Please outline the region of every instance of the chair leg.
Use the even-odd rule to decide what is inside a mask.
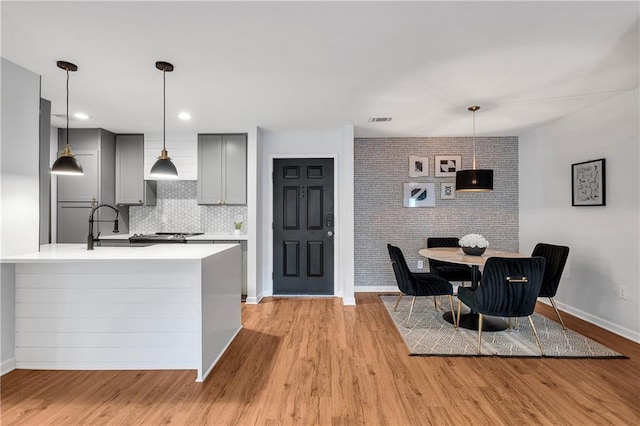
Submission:
[[[508,317],[508,332],[511,332],[512,327],[512,323],[511,322],[512,318],[510,317]]]
[[[559,320],[562,326],[563,330],[566,330],[566,327],[563,321],[555,303],[554,299],[551,297],[548,299],[550,300],[552,305]]]
[[[541,353],[544,357],[545,354],[540,341],[537,331],[535,327],[531,316],[528,316],[529,321],[532,329],[534,333],[537,343],[541,351]]]
[[[437,301],[437,300],[436,296],[433,296],[434,306],[435,310],[438,310]]]
[[[450,308],[452,314],[452,318],[454,322],[454,325],[456,329],[458,328],[457,321],[457,319],[454,313],[453,300],[452,296],[450,295],[447,297],[449,298]]]
[[[483,320],[483,316],[482,314],[478,314],[478,342],[477,353],[480,354],[481,352],[481,342],[482,330]]]
[[[408,328],[409,328],[409,323],[413,308],[414,308],[414,304],[416,299],[416,296],[414,296],[412,300],[412,302],[410,308],[409,314],[405,323],[405,327]]]
[[[457,314],[457,319],[454,321],[456,330],[459,328],[460,319],[461,307],[461,303],[460,299],[458,299]]]
[[[402,300],[403,295],[401,292],[400,295],[399,295],[396,303],[394,307],[394,312],[398,311],[397,310],[397,306],[399,305],[401,298]]]

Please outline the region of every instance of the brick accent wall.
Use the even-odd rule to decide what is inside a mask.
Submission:
[[[469,233],[478,233],[484,235],[494,249],[517,251],[519,247],[518,190],[518,137],[476,137],[476,154],[477,168],[494,169],[494,191],[486,193],[456,193],[455,199],[440,199],[440,183],[455,182],[455,177],[435,177],[435,155],[461,155],[463,169],[471,169],[472,157],[472,139],[468,137],[447,138],[356,138],[354,157],[355,205],[355,286],[396,286],[386,246],[387,242],[399,246],[403,251],[410,269],[417,271],[417,260],[424,260],[424,272],[428,271],[428,262],[418,254],[418,250],[425,247],[427,237],[462,236]],[[434,182],[436,191],[435,207],[413,208],[403,207],[403,185],[407,182]],[[429,177],[409,177],[409,155],[429,157]]]

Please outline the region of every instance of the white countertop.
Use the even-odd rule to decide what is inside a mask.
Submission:
[[[101,247],[97,247],[93,250],[86,250],[86,244],[49,244],[40,246],[39,252],[8,256],[0,259],[0,263],[49,263],[72,262],[111,261],[117,261],[126,260],[130,261],[153,260],[162,260],[166,261],[179,260],[200,260],[236,246],[236,244],[160,244],[147,246]]]
[[[220,234],[204,233],[206,234],[188,237],[187,236],[187,241],[217,240],[230,241],[243,241],[248,239],[246,234],[237,235],[233,234]],[[99,240],[126,240],[134,234],[115,234],[113,235],[99,236]]]

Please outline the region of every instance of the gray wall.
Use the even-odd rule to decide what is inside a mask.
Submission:
[[[396,286],[386,247],[387,242],[399,246],[403,251],[411,270],[417,270],[417,260],[425,260],[424,272],[428,271],[428,262],[418,254],[418,249],[426,247],[426,238],[430,236],[462,236],[469,233],[480,233],[490,242],[490,248],[513,251],[517,251],[519,247],[518,212],[518,137],[476,137],[477,167],[494,169],[494,191],[487,193],[456,193],[456,199],[440,199],[440,184],[444,182],[455,182],[455,177],[446,178],[433,176],[435,155],[461,155],[463,169],[471,168],[472,156],[472,139],[467,137],[452,138],[356,138],[354,159],[355,199],[355,286]],[[403,208],[403,186],[404,182],[434,182],[436,193],[435,207],[417,208]],[[429,177],[408,177],[409,155],[429,156]]]

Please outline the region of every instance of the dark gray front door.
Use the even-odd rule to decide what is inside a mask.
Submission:
[[[316,295],[334,295],[333,269],[334,247],[334,192],[333,159],[321,158],[319,159],[274,159],[274,208],[273,239],[274,265],[273,294]]]

